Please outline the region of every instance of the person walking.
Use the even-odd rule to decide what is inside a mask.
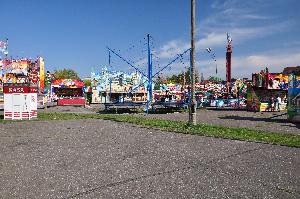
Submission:
[[[269,97],[268,102],[268,104],[267,111],[271,111],[272,109],[272,97]]]
[[[277,107],[276,108],[279,113],[280,111],[280,106],[282,101],[280,96],[278,95],[276,101],[277,103]]]
[[[278,108],[277,101],[277,95],[274,99],[274,111],[277,111],[277,106]]]
[[[274,112],[275,110],[275,99],[273,95],[271,98],[271,111]]]

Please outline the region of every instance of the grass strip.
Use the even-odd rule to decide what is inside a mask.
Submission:
[[[101,119],[114,121],[119,122],[125,122],[142,126],[147,127],[154,128],[162,130],[175,132],[189,134],[207,136],[237,140],[250,141],[266,143],[278,145],[282,145],[292,147],[300,147],[300,136],[291,134],[284,134],[273,132],[268,132],[247,128],[231,127],[227,127],[208,124],[203,123],[195,125],[194,126],[182,121],[174,121],[151,118],[141,117],[137,115],[129,115],[121,114],[123,115],[109,114],[86,114],[64,113],[38,113],[38,120],[59,120],[82,119]]]

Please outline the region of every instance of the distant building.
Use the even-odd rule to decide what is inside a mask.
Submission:
[[[288,75],[292,73],[296,74],[300,74],[300,66],[295,66],[297,67],[288,67],[284,68],[283,73],[283,74]]]
[[[101,68],[101,72],[92,72],[90,80],[91,80],[92,92],[92,103],[105,103],[110,102],[133,101],[147,101],[147,89],[148,83],[147,78],[136,72],[132,73],[128,73],[120,71],[110,71],[107,67]]]

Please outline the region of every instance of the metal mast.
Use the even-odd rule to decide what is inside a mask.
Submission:
[[[111,52],[109,49],[109,74],[110,78],[109,79],[110,92],[109,96],[110,96],[109,100],[111,104],[112,100],[111,102],[112,98],[112,73],[111,60],[111,56],[110,52]]]
[[[147,91],[148,89],[147,98],[148,98],[147,103],[147,113],[149,113],[149,109],[151,105],[152,101],[152,58],[150,46],[150,36],[148,33],[147,37],[148,47],[148,87]]]
[[[195,41],[194,43],[195,37],[195,0],[191,0],[191,95],[189,113],[189,123],[195,125],[196,125],[196,108],[195,103],[196,105],[195,94]]]

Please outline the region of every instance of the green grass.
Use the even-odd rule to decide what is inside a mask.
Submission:
[[[283,145],[291,147],[300,147],[300,135],[283,134],[272,132],[266,132],[258,130],[247,128],[227,127],[219,126],[208,124],[198,124],[194,126],[182,121],[173,121],[140,117],[137,115],[128,115],[98,114],[86,114],[64,113],[38,113],[38,120],[59,120],[82,119],[101,119],[114,121],[119,122],[125,122],[138,125],[162,130],[195,135],[208,136],[220,138],[224,138],[238,140],[250,141],[266,143],[279,145]],[[1,119],[0,122],[4,122]]]

